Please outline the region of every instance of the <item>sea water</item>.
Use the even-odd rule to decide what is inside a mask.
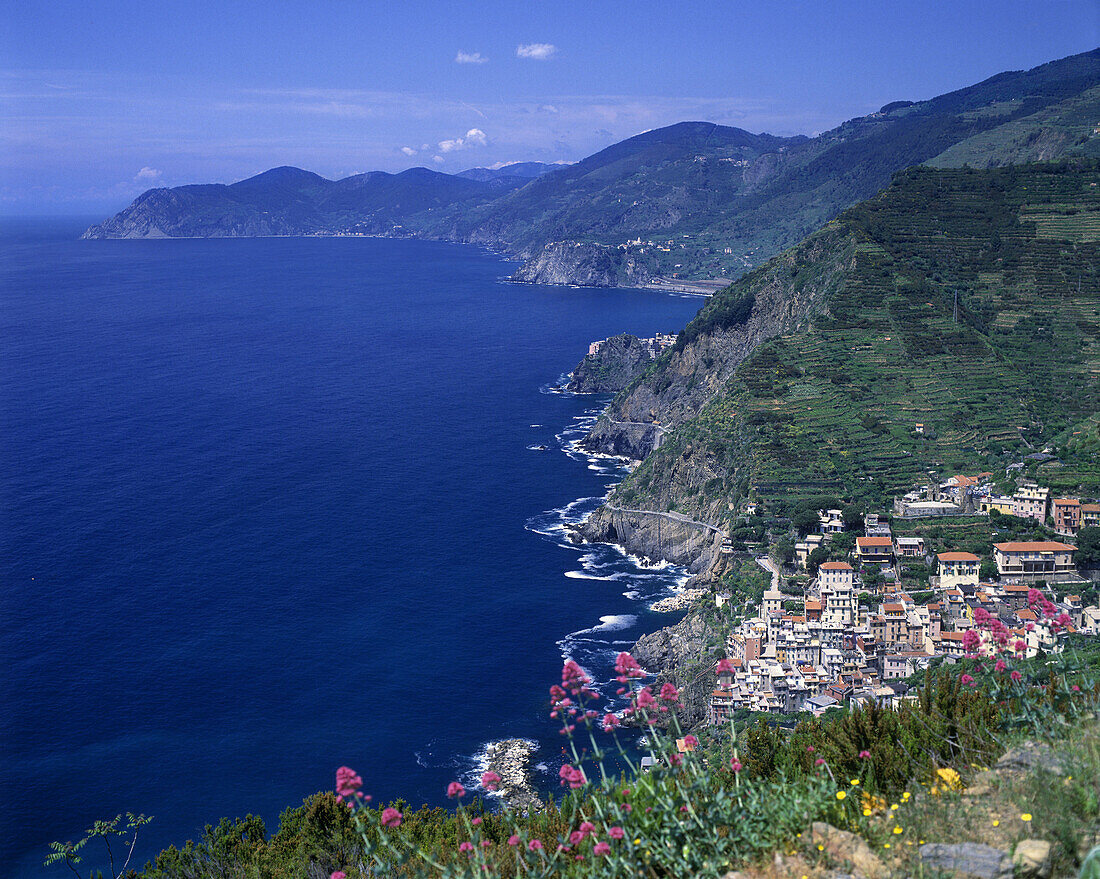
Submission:
[[[261,815],[274,831],[280,811],[331,785],[338,765],[356,767],[376,801],[444,804],[447,782],[472,776],[486,741],[519,736],[538,743],[536,783],[554,785],[563,744],[548,713],[547,687],[559,679],[562,656],[573,656],[607,688],[615,653],[669,620],[646,609],[684,580],[675,566],[649,567],[611,547],[569,545],[564,526],[582,519],[625,471],[616,462],[584,455],[575,446],[607,398],[554,393],[553,386],[584,354],[590,341],[623,331],[644,335],[681,329],[701,300],[638,290],[574,289],[505,283],[515,265],[476,248],[428,242],[348,238],[124,241],[79,241],[84,220],[6,221],[0,229],[0,399],[2,403],[0,659],[0,876],[37,876],[50,840],[77,840],[93,820],[132,810],[156,816],[139,839],[136,864],[227,816]]]

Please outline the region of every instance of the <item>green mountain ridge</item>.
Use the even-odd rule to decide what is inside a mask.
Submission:
[[[828,493],[877,505],[938,473],[996,472],[1038,448],[1054,446],[1060,459],[1044,476],[1057,491],[1100,492],[1100,462],[1095,455],[1100,384],[1100,161],[1092,159],[989,170],[915,168],[900,173],[885,192],[846,211],[817,232],[712,298],[680,336],[675,347],[616,397],[587,440],[588,447],[645,459],[611,497],[608,506],[678,511],[712,523],[729,518],[742,499],[753,497],[781,509],[807,497]],[[589,537],[614,529],[617,543],[633,539],[607,507],[589,523]]]
[[[86,237],[360,234],[411,236],[481,244],[527,260],[516,278],[533,282],[642,285],[658,277],[690,279],[735,278],[797,242],[845,209],[885,187],[894,172],[917,164],[990,166],[1100,154],[1100,49],[1021,71],[1003,73],[971,86],[922,102],[897,101],[815,137],[779,137],[703,122],[686,122],[647,132],[613,145],[573,165],[550,170],[531,179],[500,169],[494,177],[481,168],[450,176],[420,168],[392,175],[375,172],[335,182],[301,172],[290,180],[285,171],[270,181],[267,173],[235,185],[151,190],[118,215],[88,230]],[[524,174],[548,168],[522,168]],[[269,195],[258,183],[271,184]]]

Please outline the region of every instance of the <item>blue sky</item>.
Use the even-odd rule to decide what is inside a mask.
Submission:
[[[780,134],[813,134],[893,100],[929,98],[1009,69],[1022,69],[1096,47],[1100,38],[1100,0],[956,0],[952,2],[732,0],[519,3],[500,0],[288,2],[144,2],[51,0],[8,4],[0,28],[0,214],[117,211],[146,188],[196,182],[231,182],[273,166],[290,163],[334,178],[373,169],[394,171],[420,164],[446,171],[519,160],[573,161],[640,131],[691,118]]]

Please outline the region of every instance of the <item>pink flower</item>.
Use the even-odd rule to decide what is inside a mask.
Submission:
[[[636,703],[638,708],[643,710],[656,708],[657,703],[648,687],[643,687],[637,692]]]
[[[621,795],[625,798],[631,795],[632,791],[628,786],[622,790]]]
[[[872,756],[869,750],[861,750],[857,756],[861,759],[868,759]]]
[[[973,677],[967,674],[963,674],[960,678],[961,683],[966,686],[975,686],[975,681]]]
[[[686,748],[693,749],[698,747],[699,743],[696,737],[691,734],[689,734],[684,737],[684,741]]]
[[[528,849],[533,852],[538,851],[543,849],[543,845],[540,840],[536,839],[532,839],[528,844]]]
[[[599,841],[593,848],[593,854],[597,856],[605,856],[609,854],[611,849],[609,844],[604,841]]]
[[[1044,598],[1040,590],[1033,588],[1028,590],[1027,598],[1029,605],[1033,605],[1039,602]]]
[[[621,810],[625,813],[629,814],[632,810],[632,806],[628,802],[621,805]]]
[[[672,683],[666,683],[661,687],[660,697],[662,700],[670,703],[675,703],[679,701],[679,694],[677,689]]]
[[[816,749],[811,745],[806,747],[806,752],[809,753],[813,753]]]
[[[579,829],[582,834],[587,835],[591,834],[596,829],[594,824],[587,821],[583,821],[580,826]]]
[[[1057,618],[1057,623],[1064,628],[1068,628],[1071,624],[1072,621],[1068,613],[1062,612]]]
[[[821,766],[825,764],[825,760],[822,758],[817,758],[815,761],[815,766]]]
[[[604,717],[602,723],[602,727],[605,732],[609,732],[618,727],[620,723],[619,719],[615,714],[607,713]]]
[[[608,831],[608,835],[613,839],[620,840],[624,838],[624,829],[620,826],[613,826]]]
[[[336,772],[336,793],[341,797],[352,796],[362,787],[362,778],[353,770],[346,766],[340,766]]]
[[[460,798],[465,796],[466,792],[463,786],[457,782],[451,782],[447,788],[447,796],[450,798]]]
[[[724,658],[718,661],[716,669],[717,674],[721,675],[724,674],[730,674],[734,673],[735,669],[731,661]]]
[[[1017,639],[1014,645],[1014,650],[1018,653],[1022,653],[1026,651],[1027,647],[1026,642],[1021,639]]]
[[[634,658],[628,653],[624,652],[620,652],[617,658],[615,668],[619,682],[625,684],[631,679],[643,677],[644,672]]]
[[[585,689],[585,685],[591,682],[590,678],[574,660],[570,659],[565,662],[562,671],[562,687],[576,695],[580,694]]]
[[[977,632],[973,629],[969,629],[963,634],[962,644],[965,651],[969,654],[974,653],[978,648],[981,639]]]
[[[564,764],[559,771],[562,786],[568,784],[569,788],[574,790],[583,787],[586,781],[583,771],[568,764]]]
[[[472,819],[471,823],[472,825],[476,826],[480,825],[483,821],[484,820],[480,817],[475,817],[477,818]]]
[[[343,871],[335,871],[330,874],[330,879],[346,879],[347,874]]]
[[[481,779],[481,784],[484,790],[492,792],[498,790],[501,778],[496,772],[490,770],[482,774]]]
[[[735,757],[731,759],[731,768],[734,773],[739,773],[743,768],[742,763]]]
[[[459,845],[459,850],[465,852],[471,852],[475,849],[472,843],[468,841],[464,841]]]
[[[395,828],[400,826],[402,822],[402,815],[396,808],[388,807],[382,811],[381,822],[384,827],[391,827]]]
[[[578,830],[572,832],[569,837],[569,841],[571,845],[577,845],[584,840],[585,834]]]
[[[489,840],[484,840],[480,843],[483,848],[487,848],[491,846],[492,842]]]
[[[682,763],[682,756],[678,753],[674,753],[669,756],[669,762],[671,766],[676,767],[680,766]]]
[[[986,609],[979,607],[974,610],[973,618],[976,625],[981,626],[988,625],[992,617]]]
[[[1070,689],[1074,692],[1079,692],[1081,688],[1077,685],[1072,685]]]
[[[1023,678],[1019,671],[1013,670],[1010,675],[1011,680],[1014,682],[1018,682]]]
[[[999,658],[995,664],[994,668],[997,673],[1002,673],[1007,670],[1007,664]]]
[[[517,835],[512,835],[507,839],[507,844],[511,846],[515,846],[519,844],[520,840]]]

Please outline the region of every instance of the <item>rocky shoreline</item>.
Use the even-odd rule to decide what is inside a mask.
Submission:
[[[524,739],[513,738],[491,743],[486,748],[486,770],[495,772],[500,776],[499,793],[506,809],[522,812],[533,812],[542,809],[544,805],[532,786],[529,770],[530,757],[537,749],[537,745]]]

